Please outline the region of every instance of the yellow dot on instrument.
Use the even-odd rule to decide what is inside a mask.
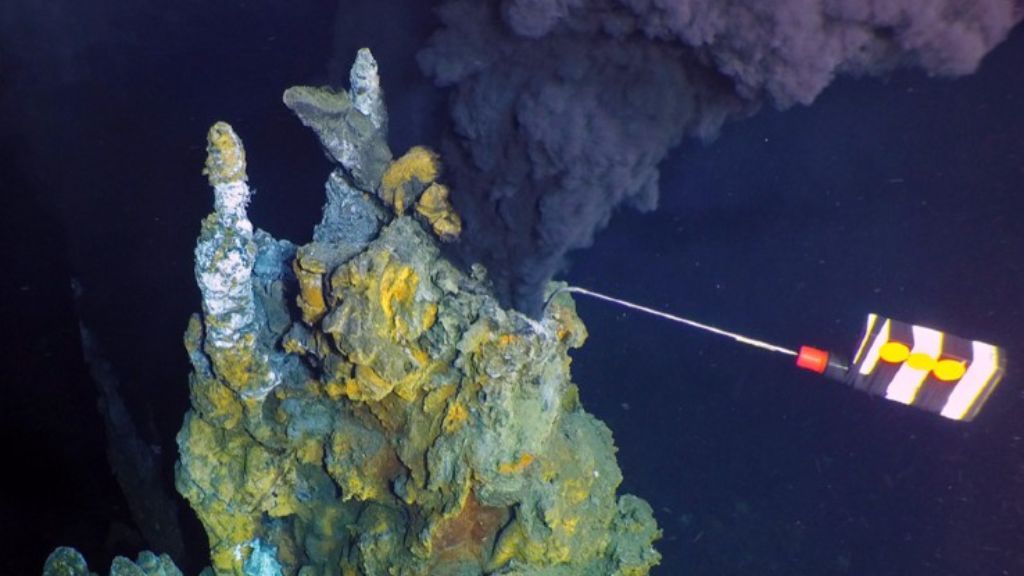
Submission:
[[[933,374],[938,380],[946,382],[956,381],[962,377],[966,371],[966,362],[946,358],[937,362],[933,369]]]
[[[907,345],[895,341],[891,341],[886,343],[881,347],[880,356],[883,361],[890,363],[899,363],[905,361],[910,354],[910,350]]]
[[[914,353],[909,356],[907,360],[907,365],[914,369],[923,370],[930,370],[935,366],[936,362],[935,358],[927,354],[918,352],[920,353]]]

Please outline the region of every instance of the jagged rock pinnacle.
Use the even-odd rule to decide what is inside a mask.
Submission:
[[[239,138],[228,123],[218,122],[208,131],[208,153],[205,172],[214,188],[215,198],[215,212],[204,221],[200,238],[195,251],[195,274],[202,294],[204,312],[211,319],[207,337],[207,343],[220,348],[229,348],[237,345],[242,335],[254,330],[255,304],[250,280],[255,256],[255,249],[252,243],[253,229],[245,211],[252,193],[246,182],[244,149]]]
[[[363,191],[375,192],[381,176],[392,158],[386,139],[386,115],[380,89],[376,63],[365,48],[359,55],[352,69],[352,93],[327,87],[296,86],[285,91],[283,101],[299,118],[301,122],[315,132],[329,158],[341,164],[351,175],[355,185]]]
[[[350,71],[350,89],[354,107],[367,116],[374,125],[381,133],[386,134],[388,119],[379,77],[377,63],[369,49],[363,48],[358,51],[356,59]]]

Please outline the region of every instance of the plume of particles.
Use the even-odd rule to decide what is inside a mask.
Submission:
[[[452,199],[467,223],[463,248],[467,258],[486,264],[501,302],[535,317],[541,311],[543,286],[560,270],[569,251],[587,246],[620,204],[644,211],[657,207],[659,164],[685,136],[711,139],[726,120],[749,115],[765,102],[781,109],[811,102],[838,74],[879,74],[901,67],[918,67],[930,74],[951,77],[970,73],[1024,15],[1024,0],[494,0],[448,0],[438,10],[442,25],[419,55],[420,66],[440,86],[451,87],[451,132],[442,148],[457,192]]]

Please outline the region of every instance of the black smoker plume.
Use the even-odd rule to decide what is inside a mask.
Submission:
[[[685,135],[711,139],[725,120],[752,113],[765,100],[778,108],[810,103],[839,74],[875,74],[910,65],[936,75],[954,76],[972,73],[986,53],[1003,39],[1024,14],[1024,0],[467,0],[449,0],[438,9],[442,25],[419,56],[421,66],[439,85],[451,87],[452,134],[442,150],[455,187],[454,202],[467,223],[463,245],[468,257],[486,264],[502,302],[533,316],[540,311],[542,287],[560,268],[568,251],[587,246],[620,204],[651,211],[658,201],[658,164]]]

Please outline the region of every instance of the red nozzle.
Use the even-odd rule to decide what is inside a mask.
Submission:
[[[808,346],[801,346],[796,362],[798,367],[819,373],[824,373],[828,366],[829,354],[827,351]]]

